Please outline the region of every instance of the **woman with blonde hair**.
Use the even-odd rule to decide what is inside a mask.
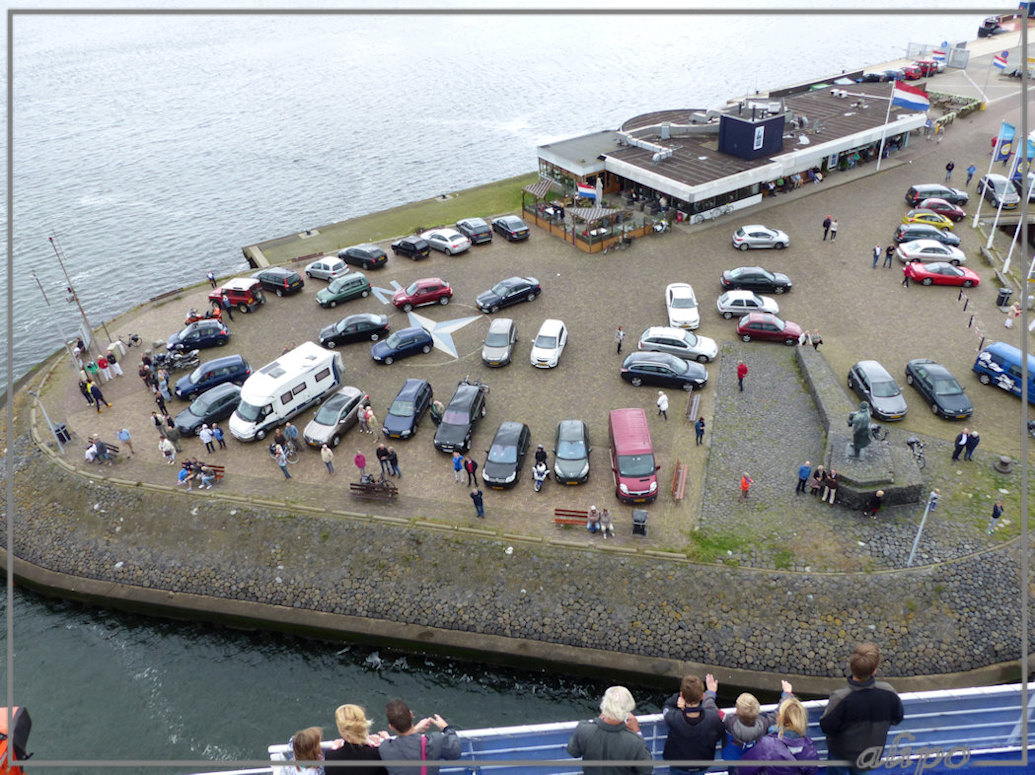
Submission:
[[[367,719],[364,709],[358,705],[346,704],[337,708],[335,715],[335,722],[341,738],[333,742],[330,749],[325,752],[325,757],[328,763],[325,767],[327,773],[339,773],[353,775],[387,775],[387,770],[380,764],[381,758],[378,747],[389,735],[385,732],[370,734],[371,722]],[[371,761],[369,766],[336,767],[330,763],[336,761]]]
[[[812,740],[806,736],[808,721],[808,712],[797,697],[789,697],[780,704],[775,724],[770,729],[769,734],[744,754],[737,769],[738,775],[817,775],[819,766],[800,766],[792,763],[799,761],[818,761],[817,750]],[[788,766],[772,765],[753,767],[744,765],[751,760],[762,761],[788,761]]]

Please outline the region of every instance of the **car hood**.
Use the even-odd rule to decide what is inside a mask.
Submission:
[[[333,298],[336,294],[331,293],[328,288],[323,288],[317,292],[316,297],[318,301],[321,301]]]
[[[945,413],[949,414],[970,415],[973,411],[973,405],[965,392],[955,395],[941,396],[937,397],[937,401]]]
[[[190,411],[189,406],[175,416],[174,421],[176,426],[182,433],[193,434],[195,429],[203,422],[202,418]]]
[[[466,438],[469,426],[463,425],[456,425],[441,423],[439,426],[434,438],[434,446],[447,449],[459,448],[463,443]]]
[[[505,483],[512,484],[513,482],[506,482],[507,478],[516,473],[517,467],[517,463],[497,463],[486,460],[483,466],[483,477],[486,481],[490,481],[501,484]]]
[[[563,459],[554,456],[554,465],[555,473],[559,478],[572,479],[583,477],[583,472],[588,464],[588,458],[583,458],[572,460]]]
[[[495,347],[484,345],[482,351],[482,358],[486,360],[495,361],[500,361],[506,359],[508,356],[510,348],[509,347]]]
[[[874,414],[884,416],[894,416],[905,415],[907,411],[907,404],[904,395],[900,394],[896,396],[886,397],[875,397],[871,396],[870,402],[871,408]]]
[[[490,290],[491,291],[486,291],[480,294],[476,297],[476,303],[480,306],[488,306],[497,303],[501,300],[500,297]]]
[[[180,342],[180,338],[178,333],[169,337],[167,341],[166,346],[167,351],[172,351],[178,346]]]
[[[379,341],[374,344],[371,349],[371,355],[374,357],[383,357],[391,355],[395,352],[385,341]]]
[[[772,272],[776,283],[783,286],[790,287],[792,284],[789,277],[786,274],[778,272]]]
[[[699,308],[693,309],[685,309],[671,310],[669,314],[670,321],[674,326],[687,325],[692,325],[700,323],[700,315]]]
[[[313,419],[305,427],[303,433],[303,437],[308,441],[319,444],[327,443],[333,435],[337,426],[329,426],[317,423]]]
[[[411,416],[405,417],[387,413],[382,424],[385,433],[398,435],[405,431],[411,431],[414,423],[414,418]]]
[[[320,330],[319,339],[323,341],[330,339],[336,335],[336,330],[334,325],[329,325]],[[317,295],[319,296],[319,291]]]

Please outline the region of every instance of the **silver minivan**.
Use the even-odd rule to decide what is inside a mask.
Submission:
[[[979,181],[977,189],[978,193],[983,195],[985,199],[998,208],[1001,202],[1002,209],[1014,209],[1020,204],[1020,197],[1012,184],[1005,176],[993,173],[983,176]]]
[[[481,357],[484,363],[490,367],[503,367],[511,362],[513,346],[518,340],[518,334],[516,324],[510,318],[494,318],[491,323],[485,339]]]

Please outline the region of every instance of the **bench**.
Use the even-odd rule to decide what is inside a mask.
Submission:
[[[104,442],[106,453],[109,458],[109,463],[113,463],[118,457],[120,450],[118,446],[105,442]],[[88,461],[103,464],[104,461],[96,457]],[[86,446],[85,450],[87,451],[95,445],[92,442]]]
[[[386,501],[390,500],[396,497],[398,493],[398,489],[394,483],[382,479],[378,481],[362,482],[352,482],[349,486],[352,495],[365,498]]]
[[[215,480],[218,481],[224,478],[225,474],[225,466],[205,463],[203,461],[200,465],[208,468],[213,471]],[[200,481],[200,474],[199,479]]]
[[[587,525],[588,517],[588,510],[577,510],[558,508],[554,508],[554,520],[556,525],[578,525],[584,527]]]
[[[699,392],[694,392],[688,398],[688,402],[686,412],[686,418],[691,422],[695,422],[699,413],[700,401],[701,397]]]
[[[673,479],[671,490],[673,496],[676,501],[680,501],[684,498],[685,492],[686,481],[688,470],[687,464],[677,459]]]

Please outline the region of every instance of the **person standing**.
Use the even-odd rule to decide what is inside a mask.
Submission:
[[[624,341],[626,335],[624,331],[622,326],[618,326],[614,339],[616,346],[616,354],[620,354],[622,349],[622,345]]]
[[[212,454],[215,450],[213,433],[207,424],[203,424],[199,433],[199,439],[205,446],[207,452]]]
[[[168,370],[164,369],[160,369],[157,373],[155,381],[158,390],[166,401],[172,401],[172,393],[169,386],[169,382],[170,376]]]
[[[823,229],[823,241],[826,241],[829,234],[832,223],[832,219],[830,215],[827,215],[824,219],[822,223]]]
[[[744,380],[748,374],[748,368],[744,362],[738,362],[736,373],[740,392],[744,392]]]
[[[472,488],[469,494],[474,504],[476,511],[476,516],[479,518],[485,518],[484,508],[483,493],[480,489]]]
[[[164,397],[161,392],[154,393],[154,398],[155,402],[162,414],[167,414],[168,412]]]
[[[665,421],[667,421],[667,412],[669,405],[669,400],[667,396],[664,392],[659,390],[656,403],[658,408],[658,415],[662,416]]]
[[[284,434],[290,449],[297,451],[301,448],[298,443],[299,433],[298,429],[290,422],[286,422],[284,429]]]
[[[467,474],[467,486],[473,486],[477,483],[476,474],[478,464],[470,454],[463,459],[463,469]]]
[[[830,237],[831,241],[837,240],[836,239],[839,225],[837,219],[832,219],[830,229]]]
[[[125,446],[129,451],[130,456],[134,454],[130,431],[126,428],[122,428],[117,432],[117,437],[121,445]]]
[[[113,379],[106,356],[102,354],[98,356],[97,363],[99,371],[105,382],[110,381]]]
[[[997,499],[993,506],[991,517],[988,525],[987,532],[988,535],[992,535],[998,528],[999,524],[998,520],[1002,516],[1004,509],[1002,499]]]
[[[156,411],[152,411],[152,422],[158,433],[160,437],[164,437],[164,420]]]
[[[88,383],[90,394],[93,399],[97,413],[101,413],[101,403],[110,408],[112,405],[106,401],[104,396],[100,388],[96,383],[92,381]]]
[[[213,271],[209,270],[206,274],[206,277],[210,285],[213,289],[217,287],[216,279],[215,275]]]
[[[798,482],[796,488],[796,494],[805,494],[806,487],[811,473],[811,464],[809,460],[807,460],[798,468]]]
[[[384,740],[379,747],[380,758],[384,761],[415,761],[414,766],[387,766],[389,775],[437,775],[439,767],[427,765],[431,761],[459,759],[462,749],[461,742],[455,730],[438,714],[422,719],[418,724],[413,724],[413,713],[404,701],[398,699],[390,701],[385,709],[389,729],[397,735]],[[425,734],[433,724],[439,731]]]
[[[966,169],[967,176],[966,180],[966,184],[968,187],[972,179],[977,170],[976,166],[972,162]]]
[[[123,376],[124,373],[115,356],[112,350],[108,350],[105,354],[109,367],[115,376]]]
[[[371,406],[368,404],[365,409],[366,415],[366,420],[368,428],[368,432],[373,435],[379,434],[379,431],[377,419]]]
[[[87,401],[88,405],[93,406],[94,402],[89,390],[89,388],[86,381],[80,380],[78,382],[79,388],[81,392]]]
[[[979,434],[975,431],[971,431],[968,436],[965,446],[965,452],[963,457],[965,461],[971,461],[973,453],[980,442]]]
[[[885,256],[882,268],[890,268],[893,264],[893,259],[896,249],[894,243],[890,243],[885,250]]]
[[[369,430],[369,426],[366,417],[366,406],[360,406],[357,415],[357,419],[359,427],[359,431],[366,434]]]
[[[872,268],[876,269],[881,256],[882,250],[881,246],[879,244],[875,244],[873,250],[873,255]]]
[[[375,454],[380,466],[381,478],[385,477],[390,471],[388,460],[388,452],[386,444],[380,443],[376,448]]]
[[[327,444],[321,446],[321,459],[325,465],[329,473],[330,474],[334,474],[333,460],[334,454]]]
[[[665,760],[711,760],[715,758],[716,748],[725,745],[727,734],[715,702],[716,692],[718,685],[713,675],[708,674],[703,683],[698,675],[687,675],[682,678],[679,692],[666,700],[663,707],[664,720],[669,729],[662,755]],[[671,766],[670,771],[675,775],[687,775],[704,771],[696,769],[692,770]]]
[[[388,457],[387,457],[391,475],[395,477],[401,478],[401,472],[398,465],[398,457],[397,453],[393,447],[389,446],[388,449]]]
[[[874,679],[881,659],[879,648],[870,642],[856,645],[848,661],[850,676],[847,686],[832,693],[820,721],[820,727],[826,735],[830,759],[849,761],[849,766],[828,766],[827,772],[833,775],[847,775],[868,770],[858,758],[872,748],[879,754],[883,752],[889,727],[901,723],[904,716],[903,705],[895,690],[888,684]]]
[[[819,351],[818,350],[819,345],[823,343],[823,342],[818,329],[814,329],[810,337],[810,340],[815,351]]]
[[[213,437],[219,446],[219,449],[224,450],[226,449],[225,435],[219,424],[213,423],[211,427]]]
[[[162,435],[158,444],[158,449],[162,454],[167,464],[171,465],[175,463],[176,455],[176,449],[172,442],[166,436]]]
[[[947,183],[950,181],[954,167],[954,163],[951,159],[945,166],[946,171],[945,182]]]
[[[697,419],[694,426],[696,437],[696,445],[702,445],[705,431],[705,421],[703,416]]]
[[[454,450],[452,456],[452,462],[454,474],[454,479],[455,483],[460,483],[461,477],[461,472],[464,467],[464,458],[458,450]]]
[[[746,471],[742,475],[740,482],[740,495],[737,501],[742,501],[748,498],[750,489],[753,484],[753,480]]]
[[[605,692],[601,701],[599,716],[591,720],[579,722],[566,747],[568,754],[573,757],[594,761],[610,760],[643,762],[632,766],[583,767],[584,775],[650,775],[653,771],[651,754],[646,742],[641,735],[638,721],[632,712],[635,708],[635,701],[627,688],[623,686],[611,686]]]
[[[958,461],[960,454],[964,452],[968,444],[969,438],[969,428],[964,427],[954,440],[954,448],[952,456],[952,461]]]
[[[283,446],[279,445],[275,445],[275,461],[282,471],[286,479],[292,478],[287,468],[288,464],[287,458]]]
[[[600,524],[604,539],[613,538],[615,534],[611,517],[607,508],[603,508],[600,514]]]
[[[909,263],[906,263],[903,267],[903,279],[901,285],[908,289],[910,285]]]
[[[177,452],[182,452],[182,447],[180,443],[181,435],[176,427],[175,422],[168,414],[163,414],[162,418],[165,425],[165,434],[173,444]]]
[[[354,458],[354,463],[357,468],[362,479],[366,474],[366,460],[365,455],[360,451],[358,449]]]
[[[230,321],[234,321],[233,312],[233,306],[227,294],[223,294],[221,302],[224,311],[227,315]]]

